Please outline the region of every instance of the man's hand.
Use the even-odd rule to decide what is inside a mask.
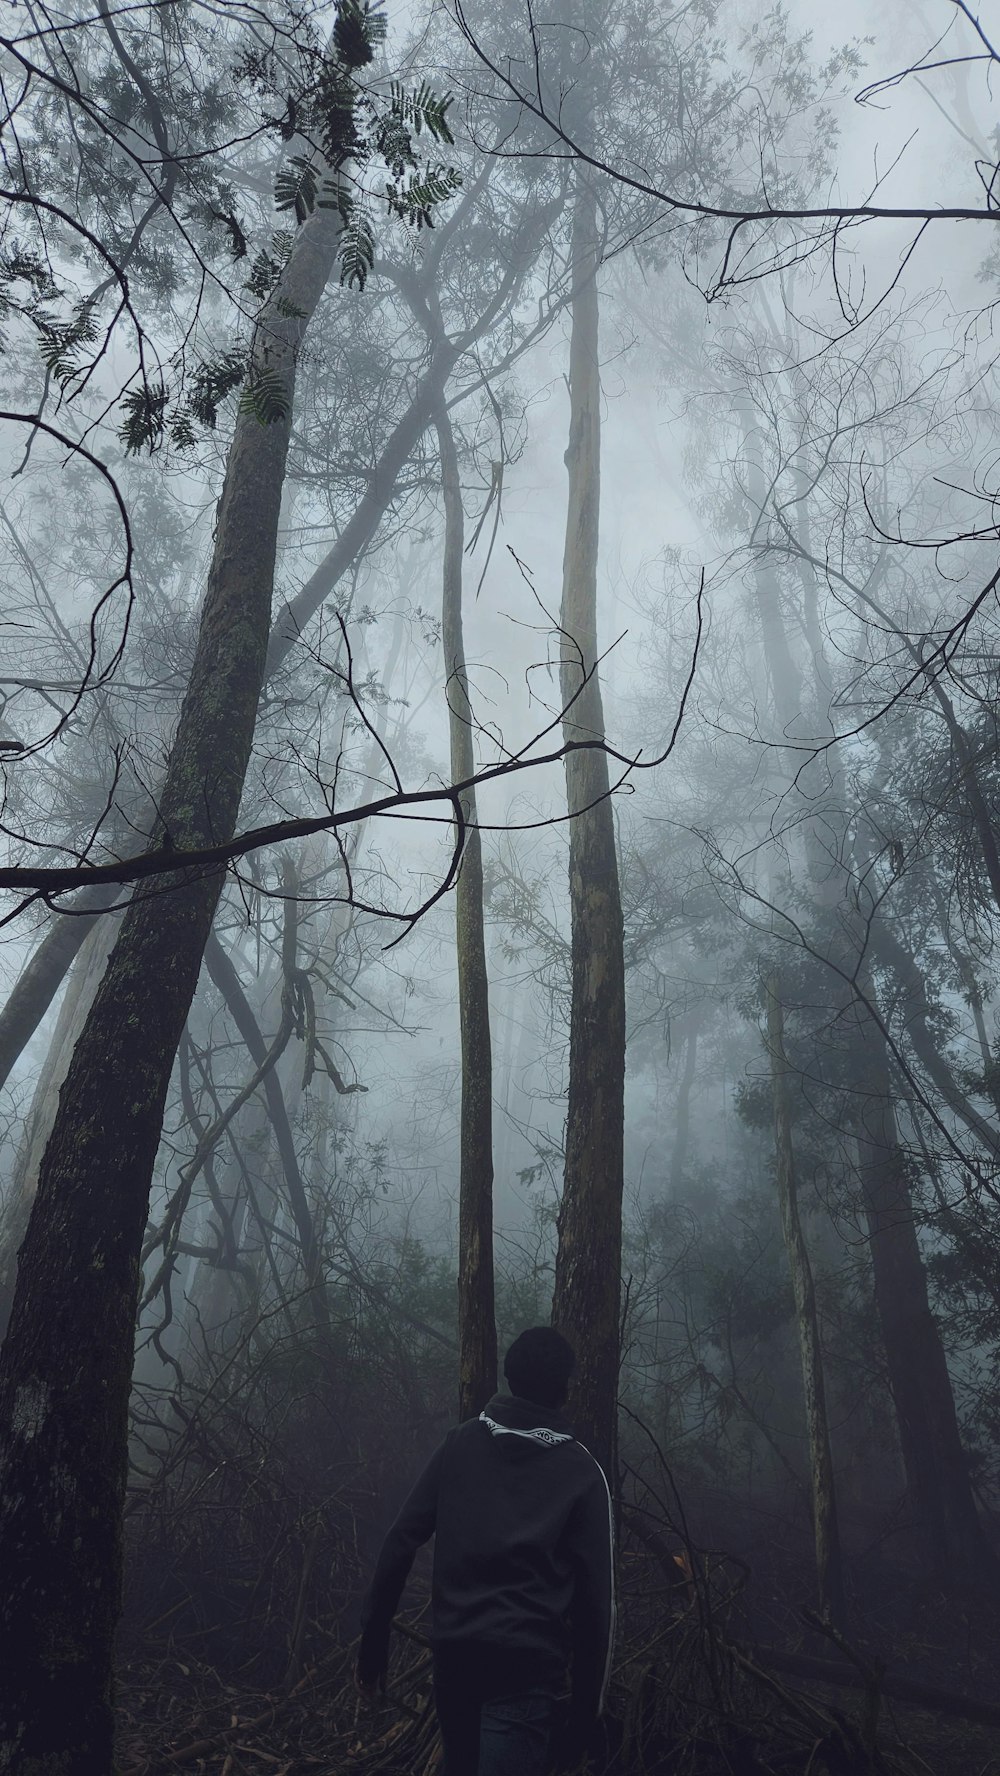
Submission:
[[[596,1730],[597,1722],[594,1714],[590,1709],[584,1710],[571,1705],[556,1733],[553,1746],[553,1761],[555,1770],[561,1772],[574,1772],[580,1769]]]
[[[387,1635],[386,1644],[382,1645],[381,1640],[374,1646],[363,1637],[359,1646],[355,1664],[354,1677],[355,1688],[364,1702],[370,1706],[375,1704],[380,1694],[384,1695],[386,1688],[388,1660]]]

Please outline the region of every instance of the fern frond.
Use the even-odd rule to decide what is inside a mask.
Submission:
[[[162,382],[158,384],[144,384],[125,393],[120,404],[124,416],[119,427],[119,433],[128,455],[136,455],[146,448],[152,455],[163,438],[165,413],[169,393],[167,387]]]
[[[436,140],[450,145],[455,141],[447,121],[447,113],[453,101],[453,95],[438,96],[425,79],[415,93],[408,93],[399,82],[392,82],[390,92],[390,112],[418,136],[425,129]]]
[[[239,412],[244,415],[253,415],[261,425],[268,426],[284,420],[289,413],[288,392],[286,381],[279,372],[259,369],[253,371],[240,399]]]
[[[227,396],[244,381],[246,374],[246,355],[241,349],[232,349],[215,361],[201,363],[194,372],[189,403],[190,412],[194,419],[211,429],[216,427],[218,407]]]
[[[386,40],[387,20],[377,9],[382,0],[375,0],[374,6],[367,0],[338,0],[333,33],[334,45],[346,68],[355,69],[370,63],[373,58],[375,43]]]
[[[31,316],[40,333],[39,349],[42,360],[50,373],[63,387],[77,370],[76,357],[81,346],[93,343],[97,336],[97,326],[90,300],[85,299],[74,308],[70,321],[57,321],[39,311]]]
[[[171,420],[169,431],[171,444],[176,448],[182,450],[193,448],[197,440],[193,424],[190,417],[185,413],[179,413]]]
[[[371,220],[362,206],[352,202],[341,236],[340,249],[341,270],[340,283],[363,290],[374,263],[375,243]]]
[[[426,168],[423,174],[410,180],[407,184],[386,185],[386,198],[390,209],[404,222],[419,229],[423,227],[433,227],[433,210],[448,199],[462,185],[462,176],[456,169],[438,166]]]
[[[281,265],[262,248],[256,254],[251,266],[250,275],[244,287],[251,294],[263,300],[270,292],[280,275]]]
[[[294,210],[297,222],[301,224],[315,207],[317,191],[317,172],[312,162],[304,156],[293,156],[278,171],[275,183],[275,206],[280,211]]]

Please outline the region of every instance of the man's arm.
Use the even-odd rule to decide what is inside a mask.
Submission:
[[[382,1681],[386,1672],[391,1624],[417,1550],[435,1532],[439,1481],[444,1448],[443,1443],[426,1467],[408,1496],[382,1545],[372,1582],[362,1607],[362,1633],[357,1662],[357,1683],[367,1689]]]

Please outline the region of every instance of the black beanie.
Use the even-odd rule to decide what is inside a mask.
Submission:
[[[545,1407],[557,1407],[565,1401],[569,1379],[575,1365],[575,1354],[566,1339],[550,1325],[528,1328],[518,1336],[507,1351],[504,1361],[504,1373],[512,1393]]]

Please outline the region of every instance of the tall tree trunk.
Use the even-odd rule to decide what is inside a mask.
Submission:
[[[625,1028],[623,924],[607,757],[599,748],[585,747],[567,754],[572,972],[569,1073],[564,1186],[559,1214],[553,1321],[577,1349],[574,1414],[581,1438],[600,1460],[613,1484],[616,1468],[616,1410],[620,1344]],[[597,623],[597,564],[600,496],[599,240],[595,194],[583,169],[578,170],[572,232],[573,283],[570,370],[569,502],[563,570],[561,676],[564,739],[571,743],[603,741],[605,733],[598,664]]]
[[[127,1467],[127,1419],[141,1248],[166,1091],[222,882],[221,872],[180,873],[132,901],[65,1081],[22,1253],[11,1321],[0,1365],[0,1769],[28,1776],[111,1771],[111,1650],[122,1585],[121,1518]],[[218,843],[234,831],[251,747],[268,640],[273,574],[299,343],[329,278],[338,248],[335,212],[318,207],[296,234],[291,258],[261,317],[254,344],[254,368],[276,379],[283,396],[282,416],[266,427],[247,412],[239,416],[229,457],[198,641],[160,802],[159,837],[181,850]]]
[[[114,930],[112,923],[81,916],[79,922],[83,939],[59,1011],[47,1053],[37,1079],[0,1225],[0,1342],[5,1334],[14,1293],[18,1252],[25,1234],[34,1200],[42,1157],[54,1122],[60,1090],[69,1066],[74,1046],[89,1012],[106,962]],[[53,929],[61,934],[61,924]]]
[[[697,1048],[702,1009],[696,1006],[686,1017],[686,1052],[684,1066],[678,1089],[675,1117],[675,1130],[667,1172],[671,1195],[676,1200],[680,1199],[690,1140],[690,1102],[697,1070]]]
[[[386,440],[357,507],[331,548],[296,594],[282,606],[274,621],[268,641],[266,680],[280,671],[305,627],[373,539],[394,496],[401,471],[433,420],[453,369],[466,346],[487,329],[513,299],[556,212],[555,200],[547,209],[529,214],[512,239],[508,275],[486,304],[477,322],[454,343],[438,334],[420,382],[404,412]],[[86,923],[75,918],[58,918],[26,966],[0,1016],[0,1081],[2,1085],[59,988],[85,934]],[[82,911],[90,895],[98,905],[118,897],[118,891],[99,886],[83,892],[77,901]],[[452,234],[457,216],[438,233],[437,259],[442,251],[442,237]],[[417,304],[423,320],[426,306],[422,300]]]
[[[91,908],[101,909],[118,897],[118,891],[98,884],[84,890],[77,896],[72,913],[57,915],[21,972],[0,1014],[0,1087],[5,1083],[12,1069],[46,1013],[98,916]]]
[[[766,982],[766,1028],[771,1071],[776,1152],[776,1179],[784,1241],[792,1283],[802,1372],[808,1446],[819,1605],[835,1626],[844,1627],[846,1614],[835,1483],[829,1435],[822,1353],[812,1268],[798,1210],[797,1187],[791,1131],[791,1111],[788,1064],[784,1047],[784,1017],[777,971],[772,971]]]
[[[460,1353],[459,1414],[462,1419],[477,1415],[495,1390],[497,1379],[497,1344],[494,1291],[493,1218],[492,1065],[487,966],[484,927],[482,846],[474,789],[461,797],[465,836],[463,858],[456,888],[456,937],[461,1044],[461,1096],[458,1311]],[[455,783],[470,778],[475,770],[472,712],[465,659],[462,612],[464,523],[457,454],[450,419],[442,402],[436,418],[445,511],[442,630],[449,718],[451,778]]]
[[[960,1083],[930,1029],[931,1009],[924,975],[909,946],[900,941],[890,929],[884,912],[872,920],[869,937],[871,954],[880,966],[892,971],[902,990],[902,1004],[907,1038],[921,1064],[954,1116],[972,1133],[994,1160],[1000,1159],[1000,1132],[976,1107]]]
[[[934,1567],[972,1580],[996,1571],[996,1562],[980,1526],[962,1446],[952,1386],[940,1332],[929,1306],[926,1274],[915,1222],[906,1159],[901,1149],[892,1098],[893,1084],[885,1038],[862,999],[855,999],[857,1039],[851,1065],[856,1096],[860,1181],[872,1257],[874,1292],[906,1476],[925,1556]],[[869,971],[856,972],[869,944],[882,963],[895,969],[912,996],[906,1025],[918,1056],[954,1111],[992,1151],[997,1135],[962,1094],[933,1042],[926,1023],[926,1000],[914,962],[881,921],[860,925],[851,880],[850,846],[841,869],[837,863],[843,838],[824,856],[811,825],[805,832],[812,887],[818,904],[836,913],[836,884],[849,894],[832,926],[831,960],[847,982],[858,978],[865,1001],[876,1003]],[[776,582],[770,577],[771,624],[764,626],[766,646],[773,640],[778,612]],[[812,648],[817,704],[825,694],[822,661]],[[837,746],[828,753],[835,779],[844,784]],[[788,702],[778,709],[787,733],[794,712]],[[788,684],[787,675],[772,666],[772,680]],[[860,856],[854,866],[858,875],[870,859]],[[758,597],[765,582],[757,578]]]
[[[924,1554],[933,1569],[974,1582],[996,1583],[998,1564],[980,1525],[959,1429],[952,1386],[940,1333],[930,1307],[925,1269],[917,1235],[905,1158],[900,1146],[892,1100],[892,1084],[884,1037],[864,1008],[858,1006],[859,1106],[857,1125],[861,1184],[872,1257],[875,1297],[898,1424],[904,1467]],[[864,984],[867,998],[873,991],[870,980]]]
[[[284,1176],[285,1192],[301,1251],[304,1276],[313,1318],[320,1330],[329,1331],[329,1314],[320,1251],[316,1237],[315,1224],[301,1172],[283,1090],[276,1066],[266,1066],[269,1049],[231,958],[213,930],[207,940],[204,958],[208,974],[222,994],[256,1069],[263,1069],[260,1088],[263,1093]],[[295,920],[289,905],[283,937],[284,996],[291,990],[291,974],[295,964]]]

